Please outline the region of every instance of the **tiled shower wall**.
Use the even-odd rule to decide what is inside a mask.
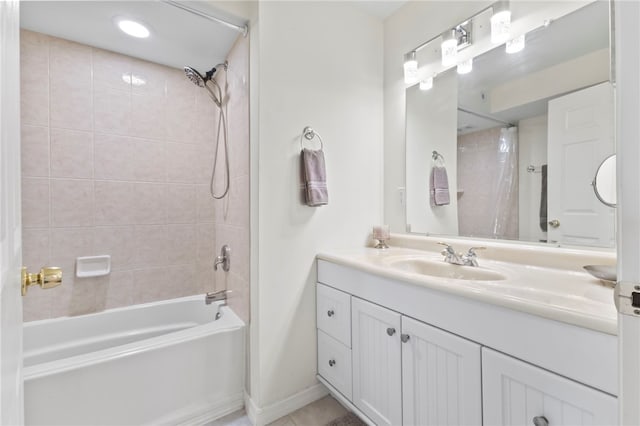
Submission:
[[[216,253],[216,216],[222,208],[222,202],[214,202],[207,192],[213,154],[216,108],[204,91],[191,84],[179,70],[29,31],[21,34],[22,109],[23,264],[33,271],[45,265],[62,266],[65,275],[63,286],[48,290],[32,288],[24,299],[24,319],[31,320],[88,313],[110,308],[201,293],[216,288],[212,264]],[[74,276],[75,257],[108,254],[112,256],[112,273],[106,277],[80,279]],[[232,199],[228,206],[235,212],[249,206]]]

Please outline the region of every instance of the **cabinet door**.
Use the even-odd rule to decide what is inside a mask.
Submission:
[[[353,297],[352,302],[352,328],[353,384],[353,403],[377,425],[392,425],[396,426],[402,424],[401,399],[401,362],[400,331],[401,325],[400,314]]]
[[[484,425],[547,425],[552,426],[613,425],[617,424],[617,398],[505,355],[483,348],[482,353],[483,397],[483,409]]]
[[[480,345],[433,327],[406,317],[402,317],[402,361],[403,425],[482,425],[481,398],[481,349]]]

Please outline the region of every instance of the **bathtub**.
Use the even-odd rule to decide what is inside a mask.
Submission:
[[[25,424],[30,425],[120,425],[203,424],[241,408],[243,404],[245,353],[245,325],[228,307],[217,304],[205,305],[203,295],[109,310],[94,314],[24,323]],[[214,319],[219,311],[220,319]]]

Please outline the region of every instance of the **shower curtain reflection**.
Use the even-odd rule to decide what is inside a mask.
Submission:
[[[518,127],[505,128],[495,127],[489,129],[458,135],[458,210],[459,232],[461,236],[484,238],[518,239]]]

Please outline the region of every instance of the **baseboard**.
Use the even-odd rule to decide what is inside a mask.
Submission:
[[[325,396],[329,393],[326,387],[322,383],[318,383],[285,399],[269,405],[263,408],[258,407],[254,402],[249,395],[245,393],[245,409],[250,420],[254,426],[264,426],[305,406]]]
[[[334,398],[339,402],[348,410],[354,413],[365,423],[369,426],[376,426],[374,422],[372,421],[360,410],[349,400],[343,395],[321,376],[317,375],[317,379],[326,386],[329,391]]]
[[[242,409],[244,403],[243,394],[239,393],[219,401],[213,404],[209,403],[200,403],[194,404],[172,413],[159,419],[154,420],[151,424],[156,425],[202,426],[228,414]]]

